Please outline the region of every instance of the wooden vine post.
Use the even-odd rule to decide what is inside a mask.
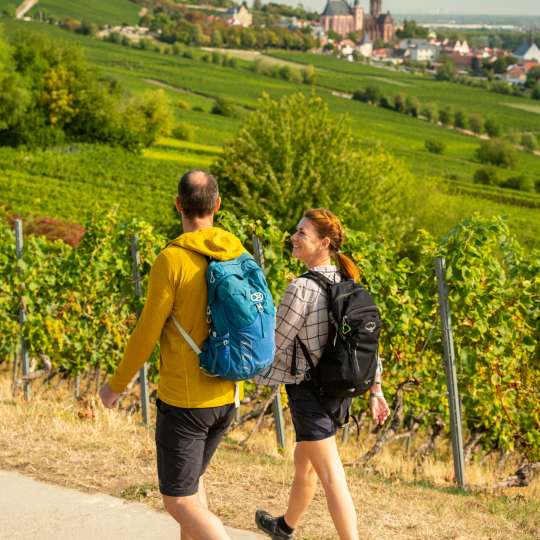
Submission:
[[[30,387],[28,378],[29,374],[29,357],[28,352],[24,338],[23,331],[26,320],[26,309],[22,298],[21,296],[20,303],[19,317],[20,333],[20,356],[22,369],[24,397],[28,401],[30,397]],[[16,256],[18,261],[22,259],[24,245],[22,220],[16,218],[15,222]]]
[[[435,258],[435,267],[438,284],[439,308],[442,333],[447,384],[450,415],[450,421],[454,468],[456,482],[459,488],[465,489],[464,466],[464,457],[461,412],[459,397],[451,321],[450,310],[448,298],[448,289],[445,278],[446,272],[445,260],[442,256]]]
[[[279,389],[275,394],[272,405],[276,431],[277,442],[279,449],[284,449],[286,446],[285,429],[285,425],[281,400],[281,392]],[[255,235],[253,235],[253,247],[254,257],[259,266],[264,269],[264,258],[260,239]]]
[[[148,383],[147,364],[145,363],[139,372],[140,390],[140,400],[143,423],[147,426],[149,426],[149,400]],[[138,238],[135,234],[131,239],[132,271],[135,290],[135,294],[137,298],[142,298],[142,291],[141,278],[139,269],[140,265],[140,257],[138,249]],[[141,315],[140,314],[139,310],[137,310],[137,316]]]

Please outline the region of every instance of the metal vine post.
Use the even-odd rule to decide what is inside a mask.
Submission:
[[[141,390],[140,399],[143,422],[147,427],[149,424],[149,402],[148,381],[147,366],[146,362],[140,370],[139,375],[140,386]],[[140,257],[138,249],[138,238],[135,234],[131,239],[132,272],[135,290],[135,294],[137,298],[142,298],[142,291],[141,278],[139,269],[140,265]],[[141,315],[140,314],[139,310],[137,310],[137,316]]]
[[[29,374],[29,357],[28,352],[24,338],[23,331],[26,320],[26,311],[23,300],[21,297],[20,302],[19,318],[20,330],[20,355],[22,368],[24,396],[27,401],[30,397],[30,387],[28,378]],[[16,246],[16,256],[18,261],[22,259],[24,243],[23,236],[23,225],[22,220],[16,218],[14,228],[15,228]]]
[[[281,400],[281,391],[277,391],[272,404],[276,433],[278,447],[283,450],[286,446],[285,429],[285,425]],[[260,239],[255,235],[252,237],[254,257],[259,266],[264,269],[264,258]]]
[[[464,457],[461,412],[456,371],[454,346],[449,303],[448,296],[448,289],[445,276],[446,272],[445,258],[441,257],[436,257],[434,261],[438,285],[439,308],[441,323],[444,353],[444,362],[446,374],[450,415],[450,422],[455,479],[459,488],[465,489],[464,466]]]

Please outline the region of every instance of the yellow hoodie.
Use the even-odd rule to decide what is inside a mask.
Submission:
[[[111,389],[116,392],[122,392],[151,354],[159,337],[160,343],[160,377],[158,396],[164,403],[185,408],[199,408],[220,406],[233,403],[235,399],[235,386],[233,382],[205,375],[199,368],[199,359],[169,319],[172,313],[200,348],[208,336],[208,324],[206,319],[207,293],[205,274],[207,267],[207,257],[219,260],[229,260],[237,257],[245,251],[240,241],[230,233],[214,226],[199,231],[184,233],[170,243],[158,256],[150,272],[146,304],[128,343],[122,360],[109,382]]]

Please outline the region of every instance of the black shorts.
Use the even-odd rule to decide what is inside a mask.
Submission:
[[[156,435],[157,464],[160,492],[164,495],[175,497],[189,496],[197,493],[199,485],[199,479],[205,471],[219,443],[234,417],[234,404],[217,407],[205,408],[180,408],[169,405],[158,399],[157,404]]]
[[[286,388],[294,427],[296,434],[296,442],[322,440],[335,435],[339,425],[333,420],[325,409],[330,410],[338,419],[347,418],[352,398],[324,398],[325,408],[316,395],[316,390],[311,381],[304,381],[299,384],[287,384]]]

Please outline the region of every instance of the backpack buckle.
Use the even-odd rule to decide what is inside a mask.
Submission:
[[[352,328],[347,322],[345,317],[342,322],[341,329],[341,331],[342,335],[346,335],[351,332]]]
[[[251,294],[251,300],[255,303],[261,303],[264,299],[264,294],[258,291]]]

